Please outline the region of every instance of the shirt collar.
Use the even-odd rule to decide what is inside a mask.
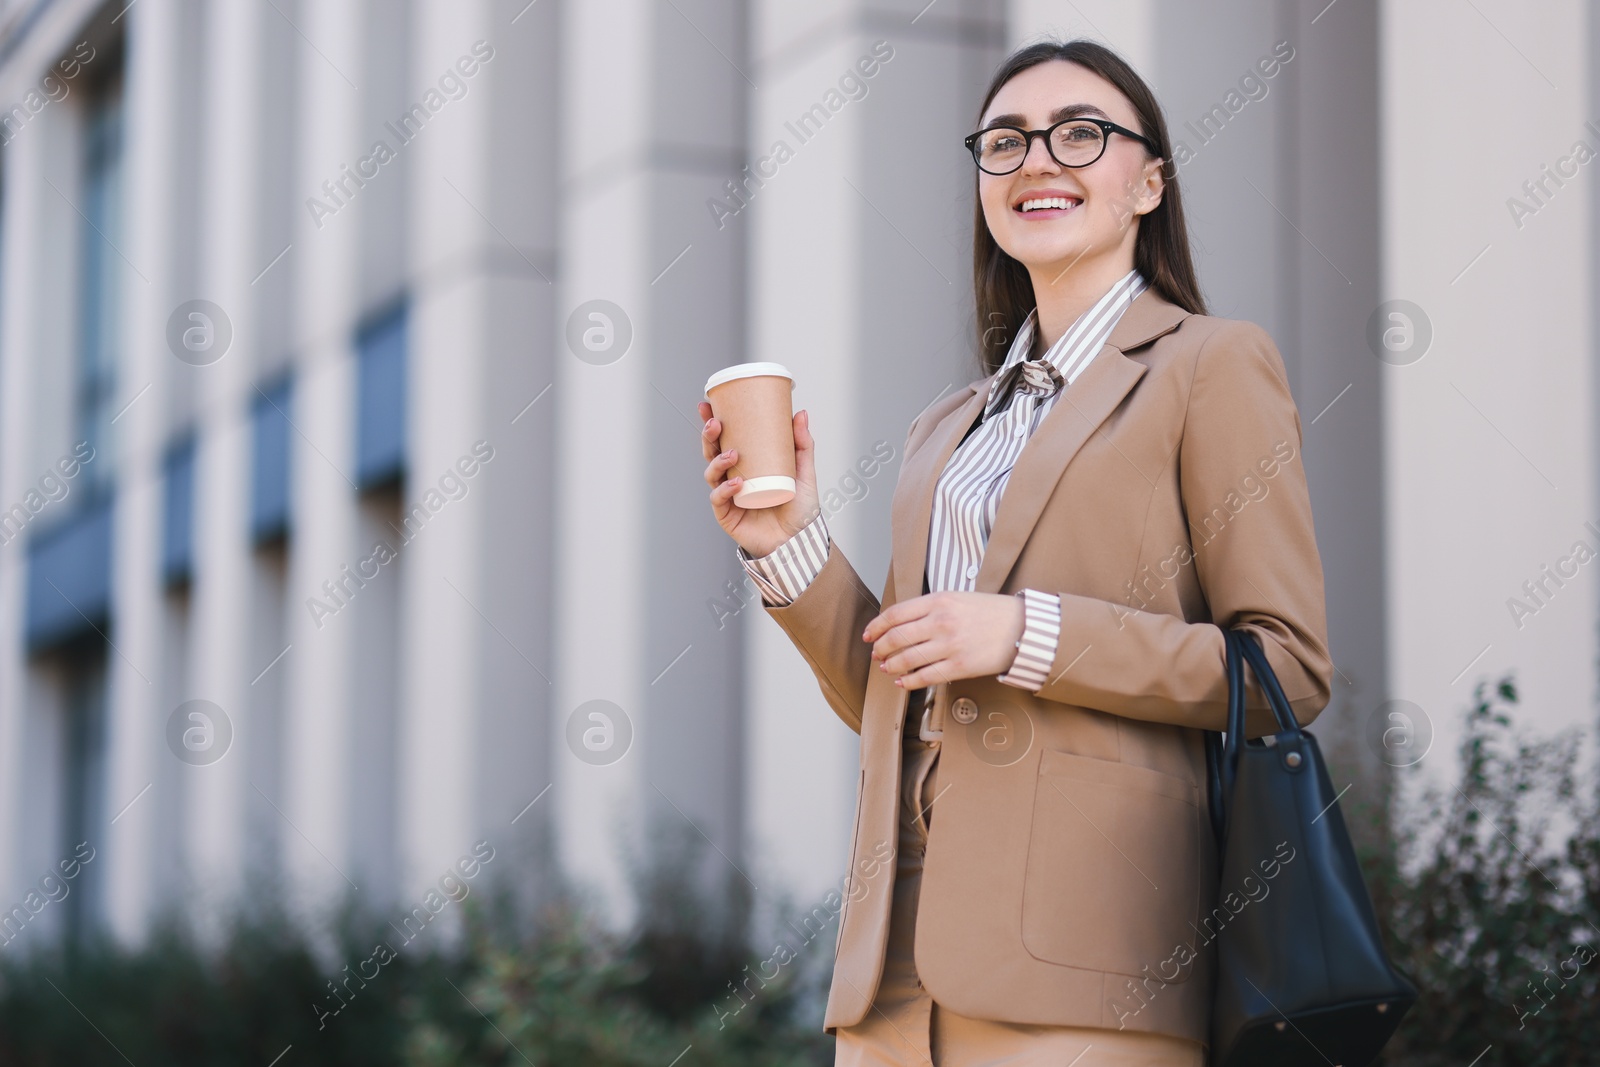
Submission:
[[[1099,300],[1076,320],[1038,361],[1046,364],[1066,383],[1070,383],[1100,349],[1127,308],[1149,286],[1136,267],[1117,280]],[[985,406],[985,418],[992,414],[1012,392],[1021,375],[1012,369],[1024,361],[1032,346],[1034,332],[1037,327],[1037,307],[1029,313],[1010,346],[1000,369],[992,380]]]

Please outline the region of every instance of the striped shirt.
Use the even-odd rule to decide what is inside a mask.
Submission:
[[[927,592],[972,591],[1007,482],[1021,451],[1064,391],[1102,349],[1119,319],[1148,284],[1136,269],[1121,278],[1037,360],[1027,359],[1037,325],[1037,308],[1029,314],[990,385],[982,414],[948,461],[935,487],[926,564]],[[736,554],[770,606],[785,606],[797,598],[823,568],[831,539],[821,511],[808,525],[765,557],[753,558],[736,545]],[[1023,588],[1025,628],[1012,665],[996,680],[1036,692],[1045,682],[1056,651],[1060,625],[1059,596]],[[932,699],[932,688],[925,691],[925,704]]]

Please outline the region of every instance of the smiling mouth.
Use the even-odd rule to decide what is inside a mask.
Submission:
[[[1031,197],[1020,202],[1013,210],[1022,215],[1041,218],[1056,217],[1064,215],[1080,206],[1082,201],[1075,197],[1053,196],[1055,197]]]

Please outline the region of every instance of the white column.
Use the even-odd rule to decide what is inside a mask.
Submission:
[[[745,232],[717,228],[705,202],[740,172],[751,79],[746,12],[741,5],[714,0],[674,6],[611,0],[573,6],[564,23],[564,56],[608,56],[605,63],[571,61],[564,72],[561,163],[565,196],[561,242],[564,267],[557,294],[555,399],[560,453],[558,505],[561,572],[556,599],[559,670],[551,732],[563,858],[580,879],[599,885],[620,914],[626,903],[625,857],[684,840],[701,851],[708,885],[744,879],[743,639],[737,627],[718,628],[706,605],[736,573],[730,544],[715,527],[705,501],[696,407],[706,377],[716,368],[745,360]],[[585,749],[581,735],[591,726],[600,751]]]
[[[320,229],[309,211],[301,210],[290,255],[297,277],[297,336],[305,340],[295,362],[295,434],[291,445],[292,541],[289,581],[289,652],[276,669],[288,671],[285,732],[284,863],[289,880],[308,901],[323,903],[357,885],[350,861],[350,765],[359,757],[360,739],[352,729],[350,704],[353,619],[347,610],[326,617],[307,610],[309,599],[328,600],[322,583],[340,580],[342,568],[358,563],[354,474],[354,365],[352,337],[358,312],[357,283],[359,232],[350,211],[321,218]],[[305,4],[298,16],[308,44],[302,44],[300,198],[323,197],[322,183],[340,177],[340,167],[364,154],[367,131],[361,129],[361,4]]]
[[[73,392],[77,357],[73,331],[61,328],[78,314],[77,268],[81,220],[72,204],[78,195],[81,124],[68,99],[44,107],[11,138],[4,151],[4,264],[0,266],[5,313],[0,316],[0,500],[4,509],[25,501],[25,494],[58,459],[71,453],[75,426]],[[45,509],[9,544],[0,545],[0,757],[4,780],[0,785],[0,879],[16,898],[56,864],[61,847],[62,730],[60,677],[29,659],[24,632],[28,539],[54,517]],[[19,56],[8,89],[18,100],[58,58],[53,52],[36,47],[30,62]],[[29,937],[48,936],[61,917],[44,912]]]
[[[34,270],[42,246],[70,212],[44,181],[45,148],[38,129],[25,128],[0,157],[4,172],[4,262],[0,266],[0,302],[10,311],[0,318],[0,499],[5,509],[22,500],[36,473],[34,348],[45,329],[51,280]],[[34,808],[27,791],[29,695],[25,635],[27,540],[24,534],[0,546],[0,762],[0,882],[8,899],[15,899],[25,884],[38,876],[32,870],[47,859],[40,829],[24,810]]]
[[[528,807],[551,783],[546,725],[557,671],[550,642],[550,468],[557,394],[540,396],[551,383],[553,243],[556,208],[554,135],[557,6],[477,2],[417,5],[410,101],[444,100],[409,145],[412,223],[407,480],[401,653],[401,807],[403,892],[413,899],[483,838],[496,849],[488,877],[528,891],[533,886],[553,804],[548,797]]]
[[[647,246],[633,236],[646,232],[651,222],[638,160],[648,146],[649,51],[656,6],[635,0],[574,4],[563,14],[563,56],[592,56],[604,40],[607,63],[568,62],[563,70],[561,145],[564,188],[555,344],[565,346],[564,318],[585,301],[603,299],[624,310],[632,342],[623,359],[593,367],[558,349],[551,400],[556,409],[560,487],[556,500],[561,563],[554,614],[565,622],[556,635],[555,699],[549,734],[554,760],[559,836],[563,867],[578,879],[600,885],[616,911],[626,908],[621,850],[631,843],[617,834],[642,799],[636,773],[643,694],[643,617],[637,594],[647,579],[635,538],[651,524],[640,460],[650,449],[645,408],[655,398],[647,382],[652,353],[644,292],[654,271]],[[583,764],[566,749],[566,720],[580,704],[601,698],[621,708],[634,749],[612,764]],[[577,131],[598,127],[608,131],[601,143],[584,143]]]
[[[460,456],[472,457],[472,442],[502,436],[486,419],[486,281],[470,267],[491,231],[477,212],[489,208],[489,173],[483,148],[490,132],[492,86],[485,75],[507,60],[499,51],[469,79],[457,74],[469,88],[460,100],[445,98],[434,83],[473,43],[498,37],[487,3],[459,3],[447,9],[422,2],[414,10],[415,54],[407,84],[419,99],[426,86],[447,101],[404,149],[412,166],[413,277],[424,277],[427,267],[451,263],[458,273],[454,285],[419,286],[410,307],[407,477],[404,508],[445,501],[432,517],[413,519],[414,539],[401,549],[407,580],[404,622],[401,824],[406,841],[402,888],[419,891],[470,849],[482,814],[475,807],[478,741],[485,711],[476,659],[487,642],[504,640],[480,617],[483,574],[494,566],[475,549],[482,530],[484,493],[471,491],[453,500],[438,486]]]
[[[1358,173],[1377,174],[1382,122],[1379,97],[1379,13],[1373,6],[1352,5],[1260,22],[1247,57],[1259,57],[1286,41],[1294,56],[1268,84],[1272,95],[1245,108],[1272,103],[1277,109],[1269,148],[1281,181],[1269,207],[1256,192],[1232,180],[1233,197],[1276,219],[1277,249],[1270,272],[1283,277],[1283,300],[1272,323],[1301,413],[1304,470],[1310,487],[1325,580],[1330,651],[1336,667],[1330,704],[1316,725],[1339,789],[1353,779],[1359,786],[1342,800],[1355,834],[1375,844],[1381,829],[1368,813],[1386,809],[1394,776],[1390,767],[1407,759],[1385,748],[1381,731],[1392,647],[1386,600],[1385,538],[1384,481],[1390,443],[1373,428],[1380,424],[1388,371],[1365,341],[1368,321],[1387,296],[1381,268],[1384,242],[1382,192],[1376,180],[1350,181],[1345,176],[1354,164]],[[1268,286],[1257,257],[1245,254],[1226,294],[1237,306],[1250,307],[1249,290]]]
[[[1548,5],[1536,20],[1512,3],[1483,4],[1476,10],[1427,2],[1381,6],[1382,165],[1384,297],[1413,301],[1431,325],[1432,347],[1409,365],[1386,366],[1382,431],[1391,444],[1386,493],[1392,633],[1391,694],[1420,706],[1436,728],[1433,756],[1437,773],[1452,775],[1460,725],[1475,683],[1515,671],[1524,723],[1541,732],[1593,724],[1597,562],[1572,555],[1577,541],[1600,550],[1594,451],[1589,428],[1594,418],[1595,171],[1600,135],[1594,104],[1593,8],[1575,3]],[[1440,160],[1459,158],[1485,128],[1500,131],[1495,147],[1440,179]],[[1467,113],[1447,102],[1472,93],[1481,105]],[[1486,69],[1497,71],[1498,92],[1481,93]]]
[[[173,0],[154,0],[127,13],[125,187],[127,228],[126,255],[150,281],[142,283],[131,273],[124,289],[125,339],[119,406],[128,405],[118,420],[120,460],[112,571],[115,582],[113,636],[117,649],[108,656],[107,747],[107,819],[116,819],[99,861],[107,865],[107,920],[113,932],[126,942],[139,940],[155,909],[165,903],[158,895],[172,879],[157,865],[169,858],[159,844],[172,830],[161,825],[158,799],[176,784],[183,767],[166,748],[167,693],[163,677],[165,612],[159,565],[163,531],[165,406],[174,357],[166,347],[167,319],[176,303],[170,269],[175,253],[174,188],[179,160],[178,95],[184,88],[180,5]]]
[[[251,120],[258,110],[260,43],[258,19],[277,16],[249,4],[216,7],[208,32],[208,146],[202,205],[201,284],[232,322],[232,346],[196,380],[195,556],[194,560],[192,698],[214,703],[232,726],[231,749],[221,760],[187,768],[191,869],[201,900],[220,905],[230,903],[244,887],[242,878],[247,851],[248,811],[254,792],[245,751],[253,744],[250,699],[249,617],[252,585],[247,523],[250,494],[250,400],[256,360],[251,282],[268,258],[257,243],[254,213],[258,188],[254,130]]]

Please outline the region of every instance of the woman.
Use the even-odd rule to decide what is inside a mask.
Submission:
[[[1194,274],[1165,120],[1147,85],[1115,54],[1087,41],[1037,43],[1014,54],[996,72],[971,138],[977,185],[974,278],[983,378],[936,401],[912,422],[894,500],[890,574],[881,600],[872,596],[830,538],[819,508],[807,412],[794,416],[798,493],[787,506],[753,512],[734,507],[736,453],[718,454],[719,422],[701,405],[711,505],[775,618],[812,667],[830,707],[861,736],[861,783],[837,957],[825,1021],[841,1064],[1071,1064],[1180,1065],[1203,1065],[1210,999],[1210,943],[1228,912],[1214,912],[1216,857],[1206,813],[1203,731],[1225,727],[1224,632],[1243,625],[1260,640],[1300,722],[1309,723],[1330,699],[1323,583],[1300,452],[1300,424],[1278,350],[1259,326],[1207,316]],[[1263,698],[1250,692],[1248,736],[1275,732]]]

